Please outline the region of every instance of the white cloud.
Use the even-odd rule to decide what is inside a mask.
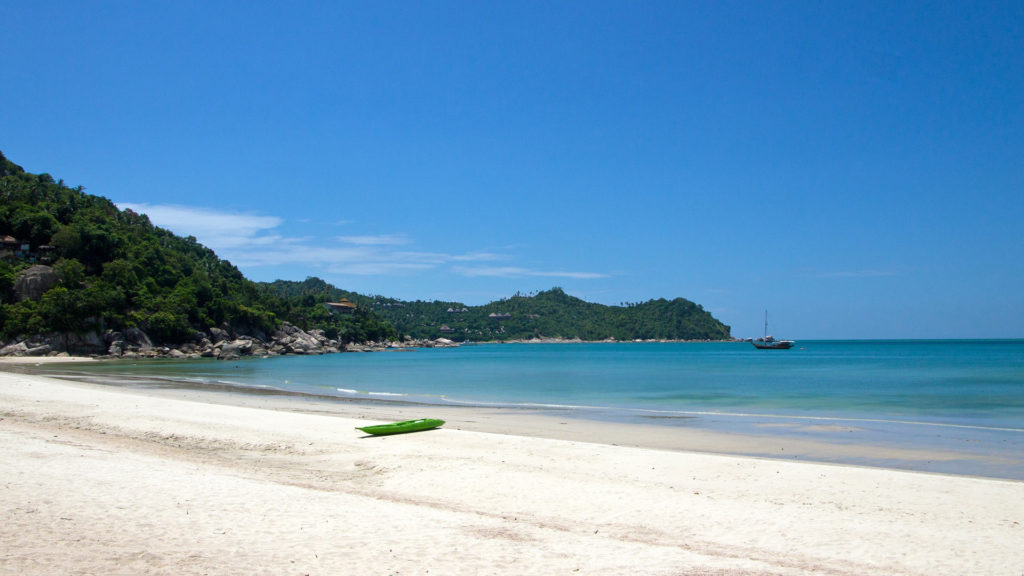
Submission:
[[[277,244],[283,240],[280,236],[261,233],[276,228],[282,224],[282,219],[272,216],[219,212],[211,209],[174,205],[158,205],[127,203],[120,203],[117,207],[148,215],[153,224],[183,236],[194,236],[204,244],[216,250],[245,246]]]
[[[339,237],[339,240],[346,243],[361,245],[395,246],[408,244],[409,240],[403,235],[399,234],[385,234],[387,235],[364,236],[345,236]]]
[[[456,272],[464,276],[471,277],[485,276],[496,277],[515,277],[525,275],[526,270],[518,267],[465,267],[459,266],[454,268]]]
[[[119,207],[148,215],[153,223],[180,235],[191,235],[222,257],[243,268],[300,265],[312,271],[323,270],[333,274],[356,275],[405,275],[440,269],[471,277],[524,277],[528,276],[594,279],[609,276],[601,273],[562,271],[543,271],[511,266],[501,267],[491,266],[465,267],[457,263],[489,262],[512,259],[508,255],[479,251],[456,254],[428,251],[400,250],[396,248],[414,243],[406,234],[355,235],[335,237],[333,243],[312,237],[286,237],[276,231],[285,222],[278,217],[217,211],[213,209],[173,205],[121,203]]]
[[[453,256],[451,260],[460,262],[477,261],[489,261],[504,260],[509,257],[492,253],[484,252],[473,252],[466,254]]]
[[[558,271],[549,271],[533,270],[525,268],[508,266],[504,267],[470,267],[456,266],[454,271],[464,276],[471,277],[495,277],[514,278],[527,276],[540,277],[555,277],[581,279],[588,279],[607,278],[608,274],[588,272]]]
[[[536,271],[529,274],[534,276],[557,277],[579,279],[593,279],[606,278],[610,277],[610,274],[589,272],[557,271]]]
[[[390,261],[386,259],[369,259],[360,262],[334,263],[329,267],[329,271],[336,274],[359,275],[399,275],[428,270],[438,267],[434,264],[408,261]]]

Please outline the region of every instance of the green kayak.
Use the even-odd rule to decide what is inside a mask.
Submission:
[[[406,433],[432,429],[443,425],[446,421],[438,419],[420,419],[387,424],[362,427],[355,428],[371,435],[386,435]]]

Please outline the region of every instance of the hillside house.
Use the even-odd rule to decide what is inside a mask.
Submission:
[[[346,297],[337,302],[327,302],[323,305],[330,311],[332,315],[336,313],[345,314],[352,314],[356,308],[356,304],[351,302]]]
[[[32,263],[39,261],[47,261],[51,248],[50,246],[39,246],[36,251],[31,250],[31,246],[28,242],[20,241],[9,235],[0,236],[0,258],[9,262],[14,262],[15,260],[26,261]]]

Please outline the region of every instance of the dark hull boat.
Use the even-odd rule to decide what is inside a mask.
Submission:
[[[788,349],[792,347],[795,342],[790,340],[777,340],[771,337],[766,337],[752,340],[752,344],[759,349]]]
[[[754,347],[758,349],[777,350],[783,350],[792,348],[795,342],[791,340],[779,340],[767,334],[767,328],[768,324],[767,319],[767,311],[765,314],[765,333],[764,337],[755,339],[751,341]]]

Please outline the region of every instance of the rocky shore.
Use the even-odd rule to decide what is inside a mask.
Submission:
[[[225,325],[195,332],[189,341],[170,346],[157,344],[140,328],[130,328],[123,331],[96,330],[83,333],[67,332],[56,332],[20,337],[8,342],[0,341],[0,357],[47,357],[62,356],[116,358],[203,358],[234,359],[247,356],[308,355],[407,348],[457,347],[456,342],[443,338],[432,340],[416,340],[406,337],[402,341],[347,343],[328,337],[324,331],[318,329],[307,331],[284,321],[269,335],[258,329]],[[61,279],[51,266],[35,265],[19,273],[13,288],[16,301],[30,300],[37,301]]]
[[[327,337],[322,329],[305,331],[285,321],[271,335],[238,333],[227,327],[212,327],[203,332],[197,332],[192,341],[173,346],[157,345],[140,329],[132,328],[122,332],[108,331],[103,334],[91,332],[85,334],[63,333],[52,333],[17,339],[12,342],[0,342],[0,357],[37,357],[76,356],[100,358],[200,358],[235,359],[248,356],[313,355],[347,352],[367,352],[403,349],[459,347],[461,344],[445,338],[431,339],[413,339],[408,336],[400,341],[345,343]],[[526,340],[512,340],[484,342],[492,344],[550,344],[595,343],[710,342],[707,340],[644,340],[618,341],[614,339],[587,341],[576,338],[535,338]]]
[[[327,337],[323,330],[305,331],[285,321],[271,335],[237,333],[228,328],[212,327],[205,331],[196,333],[191,341],[173,346],[155,345],[146,333],[136,327],[124,331],[90,332],[84,334],[68,333],[51,333],[22,338],[6,343],[0,342],[0,357],[82,356],[108,358],[214,358],[228,360],[247,356],[312,355],[346,352],[361,352],[403,348],[457,347],[458,343],[442,338],[434,340],[406,340],[391,342],[344,343]]]

